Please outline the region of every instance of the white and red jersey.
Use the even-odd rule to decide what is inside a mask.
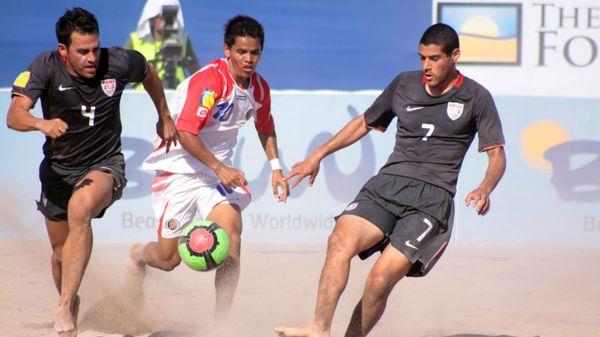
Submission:
[[[248,89],[243,89],[239,87],[229,73],[227,61],[223,59],[217,59],[204,67],[181,83],[177,88],[174,96],[169,103],[170,110],[177,129],[197,135],[202,140],[206,147],[215,157],[226,165],[230,165],[234,147],[237,143],[238,129],[248,120],[253,117],[255,122],[255,127],[259,133],[266,133],[274,130],[274,123],[270,110],[270,89],[266,81],[256,72],[251,77]],[[191,155],[178,144],[167,153],[165,147],[158,147],[161,140],[157,137],[154,151],[147,157],[142,166],[144,170],[178,173],[191,173],[200,172],[212,174],[212,170]]]

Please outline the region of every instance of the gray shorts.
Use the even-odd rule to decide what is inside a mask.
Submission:
[[[109,173],[112,175],[114,182],[114,189],[111,204],[122,196],[122,192],[126,185],[127,181],[125,177],[125,162],[122,154],[117,154],[89,167],[73,168],[68,168],[55,165],[44,159],[40,165],[39,172],[39,176],[41,183],[41,191],[40,200],[36,202],[38,210],[47,218],[54,221],[62,221],[67,220],[67,214],[68,204],[73,192],[74,186],[87,174],[92,171],[99,171]],[[95,217],[100,218],[104,215],[106,208]]]
[[[442,255],[450,239],[454,208],[452,196],[448,191],[440,187],[415,179],[387,174],[377,174],[366,183],[355,198],[338,217],[347,214],[359,216],[376,225],[384,234],[384,239],[376,245],[359,254],[361,259],[365,259],[377,251],[381,251],[390,243],[396,249],[404,254],[414,265],[406,276],[417,277],[426,275]]]

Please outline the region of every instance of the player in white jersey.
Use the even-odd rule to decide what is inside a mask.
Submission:
[[[272,188],[276,199],[284,203],[288,195],[288,186],[283,176],[278,158],[276,137],[273,120],[270,110],[270,92],[266,81],[255,72],[264,45],[264,34],[261,24],[252,18],[240,15],[231,19],[225,26],[224,49],[226,58],[213,61],[194,74],[179,85],[170,106],[180,136],[180,144],[168,152],[157,143],[157,147],[144,162],[143,168],[157,172],[152,185],[153,206],[158,225],[158,241],[144,245],[133,244],[130,254],[130,267],[132,274],[143,275],[145,264],[169,272],[181,263],[177,250],[178,240],[184,226],[195,219],[208,219],[221,225],[229,233],[230,243],[229,257],[216,272],[216,315],[219,320],[225,319],[231,305],[239,277],[240,253],[240,237],[242,229],[241,211],[247,206],[251,197],[243,171],[231,167],[233,150],[237,142],[238,129],[252,117],[261,142],[273,169]]]

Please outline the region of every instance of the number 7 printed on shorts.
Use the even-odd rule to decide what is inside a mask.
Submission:
[[[423,233],[418,236],[416,240],[417,242],[421,242],[424,238],[431,230],[433,228],[433,224],[432,223],[429,219],[425,218],[424,217],[423,221],[427,226],[427,227]],[[418,248],[412,244],[411,244],[410,240],[405,241],[405,245],[416,250],[418,250]]]

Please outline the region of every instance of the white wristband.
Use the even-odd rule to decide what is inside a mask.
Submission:
[[[275,158],[270,160],[270,165],[272,169],[272,171],[278,170],[282,170],[281,164],[279,160],[279,158]]]

